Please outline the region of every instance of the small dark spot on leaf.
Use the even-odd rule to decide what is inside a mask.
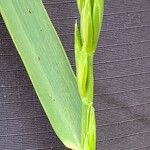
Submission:
[[[40,31],[43,31],[41,28]]]
[[[38,57],[39,62],[40,61],[40,57]]]
[[[55,101],[55,99],[54,98],[50,96],[50,100]]]
[[[32,13],[31,10],[29,10],[27,11],[31,14]]]

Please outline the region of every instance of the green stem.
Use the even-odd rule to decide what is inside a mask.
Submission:
[[[75,27],[75,56],[77,75],[78,87],[82,101],[82,131],[81,136],[82,150],[95,150],[96,146],[96,131],[95,114],[93,104],[94,79],[93,74],[93,56],[95,52],[99,37],[99,35],[102,23],[103,15],[104,4],[104,0],[77,0],[78,7],[80,15],[80,25],[78,29],[78,25],[76,20]]]
[[[93,54],[92,56],[88,56],[85,58],[83,58],[88,60],[86,61],[82,61],[82,59],[78,65],[77,70],[77,78],[79,82],[81,82],[81,78],[84,77],[85,73],[86,72],[78,69],[85,68],[81,66],[85,66],[87,73],[86,80],[86,84],[85,88],[81,83],[78,83],[78,86],[82,85],[81,86],[80,88],[79,86],[81,98],[83,103],[82,108],[82,134],[81,138],[82,142],[82,149],[85,150],[95,150],[96,144],[96,127],[95,118],[95,114],[93,106],[93,97],[94,85],[93,68]],[[87,64],[83,64],[86,62],[87,62]],[[79,72],[81,73],[78,73]]]

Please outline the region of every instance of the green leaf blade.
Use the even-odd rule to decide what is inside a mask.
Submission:
[[[15,44],[24,64],[39,98],[42,105],[54,129],[58,136],[65,145],[70,148],[77,150],[81,148],[81,126],[82,104],[78,90],[76,80],[71,67],[67,58],[65,54],[62,46],[44,8],[41,0],[34,0],[30,1],[24,0],[0,0],[0,11],[9,31],[12,38]]]

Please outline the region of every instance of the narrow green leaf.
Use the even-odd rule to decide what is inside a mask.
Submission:
[[[39,98],[49,120],[58,136],[65,145],[70,148],[76,150],[81,150],[81,110],[82,105],[75,77],[69,62],[64,52],[63,48],[51,22],[45,10],[41,0],[0,0],[0,11],[12,38],[15,44],[24,64]]]
[[[96,127],[95,114],[94,107],[91,106],[89,112],[89,124],[88,122],[89,126],[87,134],[87,139],[86,140],[88,141],[86,141],[84,146],[87,147],[84,149],[89,150],[95,150],[96,148],[96,134],[95,130],[96,132]]]
[[[85,96],[86,92],[87,77],[88,70],[87,57],[86,57],[87,55],[88,54],[83,51],[81,51],[78,59],[77,73],[78,79],[77,77],[79,91],[81,96]]]
[[[81,15],[80,28],[82,43],[83,45],[82,50],[84,50],[90,55],[92,54],[93,46],[93,28],[92,17],[92,13],[91,2],[89,0],[85,0],[85,4],[83,8],[82,9]]]
[[[84,7],[85,0],[77,0],[77,3],[80,14],[82,10],[83,5]]]
[[[98,41],[101,28],[103,19],[104,5],[104,0],[94,0],[93,13],[93,27],[94,31],[93,44],[93,48],[94,52],[97,46]]]
[[[81,42],[81,38],[80,33],[78,27],[77,21],[75,22],[74,31],[74,37],[75,41],[74,39],[75,45],[74,43],[75,54],[76,68],[77,71],[78,69],[77,70],[78,66],[79,62],[78,62],[80,55],[82,45]]]

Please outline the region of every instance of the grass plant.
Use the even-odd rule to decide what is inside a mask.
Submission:
[[[60,40],[52,24],[41,0],[0,0],[0,12],[2,16],[13,41],[22,60],[45,112],[55,132],[65,146],[73,150],[96,150],[96,131],[95,114],[93,104],[93,89],[94,85],[93,76],[93,58],[97,44],[102,22],[103,12],[104,0],[77,0],[80,17],[80,24],[75,23],[75,49],[76,71],[76,76],[72,69]]]

